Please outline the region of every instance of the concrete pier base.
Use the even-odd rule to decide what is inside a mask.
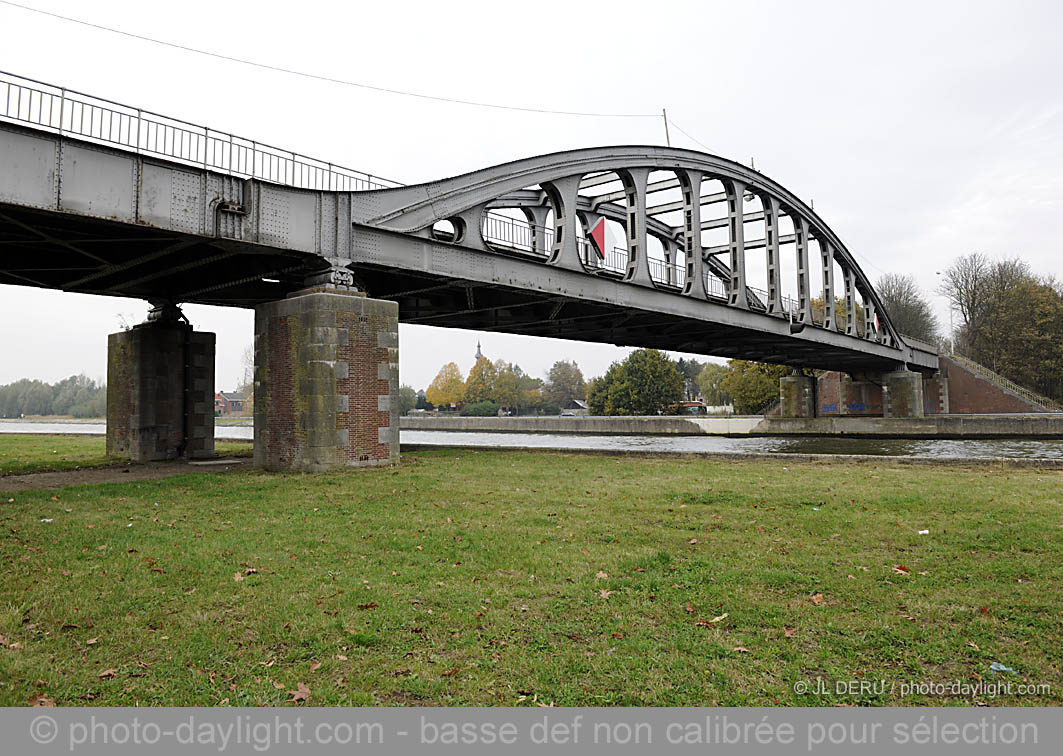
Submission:
[[[780,410],[782,418],[811,418],[815,417],[816,402],[815,397],[815,377],[796,374],[780,378],[780,397],[781,403]]]
[[[904,369],[883,374],[884,402],[884,417],[924,417],[923,384],[922,374]]]
[[[215,333],[195,332],[189,324],[178,320],[142,323],[129,330],[108,335],[108,365],[106,454],[110,456],[138,461],[155,461],[179,458],[207,458],[214,456],[214,377]]]
[[[314,472],[398,462],[399,453],[398,394],[398,304],[370,298],[342,287],[320,286],[292,294],[289,298],[255,307],[254,465],[268,470]]]

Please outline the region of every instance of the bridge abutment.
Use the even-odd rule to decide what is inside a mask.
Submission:
[[[179,319],[179,311],[172,307],[153,310],[154,319],[126,331],[110,334],[108,340],[107,430],[106,455],[140,462],[184,458],[205,458],[214,456],[214,382],[215,334],[195,331],[188,323]]]
[[[286,299],[256,306],[255,313],[254,465],[268,470],[314,472],[398,462],[399,452],[398,402],[398,305],[394,302],[371,299],[344,286],[322,285],[294,293]]]
[[[882,382],[885,395],[883,403],[885,417],[924,417],[923,384],[923,378],[921,373],[902,369],[883,374]]]
[[[812,418],[816,416],[815,377],[798,374],[794,374],[780,378],[780,410],[782,418]]]

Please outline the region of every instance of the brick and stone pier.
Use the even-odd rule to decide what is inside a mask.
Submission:
[[[214,456],[214,405],[215,334],[195,331],[174,305],[164,305],[151,310],[148,321],[129,330],[108,335],[106,452],[108,456],[142,462],[184,458],[206,458]]]
[[[351,287],[326,284],[295,292],[286,299],[255,307],[254,457],[256,466],[269,470],[313,472],[398,462],[399,452],[398,395],[398,305],[394,302],[371,299]]]

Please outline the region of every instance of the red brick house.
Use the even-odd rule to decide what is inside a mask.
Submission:
[[[215,416],[222,416],[226,417],[241,414],[244,410],[247,399],[245,395],[233,392],[216,392],[215,397]]]

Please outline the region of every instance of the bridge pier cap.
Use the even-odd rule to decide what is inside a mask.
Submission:
[[[281,300],[258,305],[255,310],[254,464],[267,470],[314,472],[395,463],[399,457],[398,396],[398,306],[395,302],[371,299],[353,288],[353,277],[327,274],[325,278],[307,280],[312,285]]]

